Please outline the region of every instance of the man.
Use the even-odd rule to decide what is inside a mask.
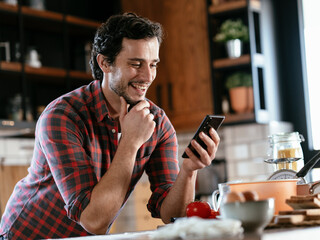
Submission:
[[[97,30],[93,45],[91,64],[93,75],[96,80],[55,100],[47,106],[37,123],[34,156],[27,176],[16,185],[2,218],[0,232],[4,239],[24,239],[57,238],[107,233],[112,224],[144,171],[148,174],[152,192],[147,206],[153,217],[160,217],[164,223],[170,222],[170,218],[184,216],[186,205],[194,200],[194,189],[197,170],[209,165],[214,158],[220,140],[216,132],[211,128],[209,136],[201,134],[201,139],[208,145],[205,151],[198,143],[191,142],[200,155],[198,159],[187,147],[186,152],[190,158],[185,159],[179,172],[177,156],[177,143],[176,134],[164,111],[145,98],[146,91],[156,77],[157,65],[159,61],[159,49],[162,39],[162,30],[160,25],[133,14],[123,14],[112,17]],[[134,107],[128,111],[129,104]]]

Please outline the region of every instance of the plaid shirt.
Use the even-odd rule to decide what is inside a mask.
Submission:
[[[0,234],[9,239],[29,239],[58,238],[91,235],[83,229],[79,223],[81,213],[89,203],[92,190],[109,168],[118,146],[118,123],[109,116],[100,81],[94,81],[87,85],[75,90],[57,99],[48,105],[38,121],[36,131],[36,137],[33,160],[29,169],[29,174],[17,184],[8,202],[1,221]],[[149,178],[152,193],[147,206],[153,217],[159,217],[161,204],[170,189],[178,174],[177,147],[177,141],[175,132],[164,111],[150,102],[151,110],[155,116],[156,127],[151,138],[138,150],[130,186],[127,192],[126,201],[138,181],[145,170]]]

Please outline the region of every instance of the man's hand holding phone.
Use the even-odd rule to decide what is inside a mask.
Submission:
[[[207,115],[202,122],[194,136],[182,156],[184,158],[189,158],[192,160],[189,167],[194,170],[200,169],[209,165],[210,165],[215,156],[220,140],[219,136],[216,131],[221,125],[225,118],[224,116]]]

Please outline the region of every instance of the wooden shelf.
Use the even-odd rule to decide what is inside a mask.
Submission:
[[[18,11],[18,6],[16,5],[9,4],[2,2],[0,2],[0,9],[1,11],[5,11],[15,13],[19,12]]]
[[[20,72],[22,71],[22,67],[21,63],[17,62],[13,62],[1,61],[0,64],[0,70],[15,72]]]
[[[253,113],[242,113],[238,114],[229,114],[225,115],[225,123],[229,123],[229,124],[233,123],[246,122],[251,122],[255,120],[255,114]]]
[[[22,6],[21,9],[22,15],[30,17],[40,18],[48,20],[51,20],[59,22],[63,22],[64,18],[64,14],[51,11],[43,10],[39,10],[25,6]],[[86,27],[91,28],[95,28],[99,27],[101,23],[94,21],[82,18],[69,15],[65,15],[65,18],[67,23]],[[0,11],[10,12],[13,13],[18,14],[18,7],[17,5],[13,5],[2,2],[0,2]]]
[[[72,78],[80,79],[89,80],[93,80],[93,78],[91,74],[85,72],[72,70],[72,71],[69,72],[69,76]]]
[[[35,68],[28,65],[25,65],[25,70],[26,74],[31,75],[43,76],[50,77],[64,78],[67,77],[67,71],[64,69],[59,68],[47,67]],[[11,62],[1,61],[0,64],[0,70],[8,71],[12,72],[21,73],[22,71],[22,64],[18,62]],[[80,71],[71,70],[68,75],[72,78],[79,79],[92,80],[92,76],[86,72]]]
[[[247,1],[245,0],[237,0],[239,1],[234,1],[230,2],[222,3],[218,5],[211,5],[209,8],[209,13],[212,14],[216,14],[223,13],[236,10],[237,10],[248,7],[247,6]]]
[[[238,58],[227,58],[214,60],[213,65],[214,68],[216,69],[220,69],[224,68],[233,67],[241,65],[245,65],[250,64],[251,58],[249,54],[245,54],[247,55],[243,55]]]
[[[39,10],[24,6],[22,6],[21,11],[23,15],[28,16],[40,18],[57,21],[63,21],[63,14],[50,11],[43,10]]]
[[[27,65],[25,65],[25,70],[26,74],[33,75],[52,77],[62,78],[66,77],[66,72],[64,69],[48,67],[35,68]]]

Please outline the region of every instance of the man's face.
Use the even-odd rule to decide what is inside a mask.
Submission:
[[[156,77],[156,72],[157,64],[159,61],[159,44],[157,38],[136,40],[124,38],[122,44],[122,49],[116,58],[114,64],[110,66],[110,71],[108,74],[108,85],[110,90],[111,90],[119,96],[123,96],[129,105],[144,99],[148,88]]]

